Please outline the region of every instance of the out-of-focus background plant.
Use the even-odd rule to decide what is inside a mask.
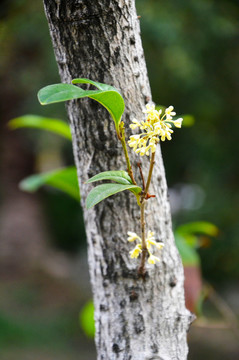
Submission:
[[[7,125],[9,120],[30,113],[43,117],[67,120],[63,104],[44,108],[39,105],[35,94],[41,87],[59,80],[41,0],[13,0],[2,2],[0,13],[0,71],[1,81],[0,164],[1,168],[0,193],[0,331],[1,356],[3,360],[36,358],[43,359],[95,359],[93,344],[87,337],[93,331],[89,318],[93,307],[84,304],[91,298],[87,269],[85,237],[82,216],[76,192],[70,193],[67,185],[74,171],[71,142],[50,132],[29,129],[10,131]],[[238,342],[235,322],[239,314],[239,238],[238,143],[237,139],[239,116],[238,98],[239,92],[239,29],[238,25],[239,5],[237,0],[211,0],[175,1],[137,0],[136,3],[141,20],[142,37],[154,101],[167,106],[173,103],[178,112],[192,114],[187,120],[188,125],[169,145],[165,143],[162,147],[168,182],[176,240],[184,261],[185,269],[189,267],[189,274],[193,274],[192,266],[202,272],[202,277],[211,285],[202,285],[202,298],[210,298],[203,301],[202,311],[208,322],[193,325],[189,338],[191,349],[190,359],[235,359],[239,357]],[[22,179],[37,173],[47,173],[44,178],[36,177],[20,184],[22,188],[41,189],[33,196],[19,190],[18,185]],[[68,174],[61,170],[56,182],[55,170],[69,165]],[[52,187],[40,188],[44,182]],[[63,189],[68,189],[68,195],[62,193]],[[195,228],[196,224],[201,224],[201,228]],[[42,119],[35,118],[35,124]]]

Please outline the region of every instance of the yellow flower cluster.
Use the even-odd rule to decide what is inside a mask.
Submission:
[[[132,123],[129,128],[134,129],[138,128],[145,131],[140,134],[130,136],[130,140],[128,142],[129,146],[133,148],[134,151],[142,156],[146,155],[149,156],[149,150],[153,153],[156,151],[156,146],[160,139],[165,142],[165,139],[171,140],[171,135],[173,132],[171,123],[176,127],[181,128],[182,123],[183,119],[181,118],[173,120],[173,118],[176,114],[173,106],[169,106],[165,111],[163,116],[161,118],[162,110],[156,110],[154,104],[146,104],[146,109],[142,112],[146,115],[144,120],[140,122],[136,119],[133,119]]]
[[[156,242],[154,236],[154,232],[150,231],[149,230],[147,235],[146,242],[146,246],[149,254],[148,261],[149,264],[154,264],[157,262],[155,261],[160,261],[160,259],[152,254],[151,249],[152,246],[154,246],[159,250],[163,248],[164,244],[162,243]],[[139,241],[134,248],[134,249],[129,252],[131,258],[138,258],[138,257],[142,251],[142,241],[141,239],[136,233],[132,232],[128,232],[128,241],[131,242],[138,240]]]

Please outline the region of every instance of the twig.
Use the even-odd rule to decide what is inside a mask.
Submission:
[[[147,253],[148,255],[148,250],[146,244],[145,223],[145,202],[149,197],[153,197],[148,194],[148,192],[152,176],[153,169],[155,161],[155,153],[152,153],[147,181],[143,194],[141,196],[141,203],[140,207],[141,211],[141,215],[140,219],[141,223],[141,231],[142,249],[141,262],[138,270],[138,274],[144,277],[146,272],[145,268],[145,264]]]
[[[153,152],[151,157],[149,171],[147,181],[143,195],[143,198],[147,199],[147,195],[149,188],[152,176],[153,169],[155,162],[155,152]]]
[[[141,213],[140,217],[141,229],[142,250],[141,261],[138,271],[138,274],[143,277],[144,277],[146,272],[145,267],[145,263],[146,257],[148,252],[146,244],[145,227],[145,200],[143,197],[141,203],[140,207]]]
[[[141,178],[142,180],[143,192],[145,189],[145,182],[142,170],[141,163],[139,162],[138,161],[137,165],[139,169]]]
[[[122,124],[120,129],[121,133],[119,134],[118,132],[118,137],[121,142],[123,149],[126,161],[127,166],[127,170],[130,177],[134,185],[137,185],[136,181],[135,181],[131,165],[128,152],[126,143],[125,138],[125,130],[123,126],[124,126],[122,121],[121,125]]]

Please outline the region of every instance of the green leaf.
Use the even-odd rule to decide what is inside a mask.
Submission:
[[[166,108],[166,106],[162,105],[156,105],[155,108],[157,111],[162,110],[162,112],[165,112]]]
[[[179,226],[176,230],[176,232],[182,236],[192,234],[201,234],[214,237],[218,235],[219,231],[219,229],[213,224],[209,222],[200,221],[198,222],[192,222]]]
[[[196,250],[192,248],[192,247],[185,242],[184,238],[177,234],[175,234],[175,239],[176,245],[179,251],[184,266],[200,266],[200,258]]]
[[[86,201],[86,205],[87,209],[89,209],[106,198],[117,193],[122,191],[129,190],[136,194],[139,194],[142,190],[141,188],[135,185],[130,185],[116,184],[109,183],[105,184],[99,185],[92,189],[88,195]]]
[[[75,78],[77,79],[73,79],[72,82],[73,84],[84,83],[93,85],[99,89],[99,90],[108,91],[115,91],[119,93],[119,91],[115,88],[114,87],[107,84],[96,82],[89,79],[83,78]]]
[[[111,180],[124,185],[132,184],[132,181],[129,175],[126,171],[106,171],[98,174],[87,180],[86,183],[91,183],[96,181],[105,180]]]
[[[64,192],[72,197],[78,201],[80,200],[79,189],[76,170],[75,166],[68,167],[59,169],[49,172],[33,175],[26,178],[21,181],[19,185],[20,189],[31,193],[37,191],[40,187],[44,185],[48,185],[58,189]]]
[[[11,129],[26,128],[35,128],[50,131],[66,138],[71,141],[71,137],[70,128],[68,124],[61,120],[57,119],[48,118],[40,116],[34,115],[23,115],[25,116],[18,117],[13,119],[9,121],[8,125]]]
[[[109,112],[113,119],[115,123],[116,129],[118,131],[122,115],[124,111],[124,101],[122,97],[118,91],[114,87],[87,79],[75,79],[71,82],[74,84],[83,83],[88,83],[96,86],[99,90],[84,90],[77,86],[70,84],[56,84],[45,87],[38,92],[38,98],[41,104],[44,105],[81,98],[88,97],[93,99],[97,101],[105,107]]]
[[[112,117],[115,123],[116,129],[118,130],[122,115],[124,111],[125,106],[124,101],[119,91],[113,87],[109,85],[96,82],[95,82],[91,80],[82,78],[77,78],[79,79],[73,79],[72,82],[74,84],[84,83],[88,83],[95,86],[96,87],[101,91],[98,94],[96,90],[94,95],[88,96],[91,98],[97,101],[107,109]]]
[[[88,337],[93,338],[94,338],[95,332],[94,312],[94,308],[93,301],[88,301],[84,306],[81,311],[79,315],[80,324],[83,330]]]
[[[47,86],[41,89],[38,93],[38,97],[39,101],[42,105],[46,105],[54,103],[67,101],[69,100],[76,99],[91,95],[95,92],[93,91],[85,91],[82,89],[71,84],[65,84],[61,83],[59,84],[55,84]]]
[[[190,247],[195,249],[199,247],[198,235],[197,237],[197,235],[187,234],[183,234],[183,236],[182,236],[184,239],[187,245],[190,246]]]
[[[186,127],[190,127],[194,125],[195,121],[195,117],[193,115],[187,114],[183,114],[176,117],[181,118],[183,118],[182,126]]]

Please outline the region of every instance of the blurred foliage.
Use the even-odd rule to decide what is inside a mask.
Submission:
[[[32,272],[30,276],[18,278],[17,281],[7,281],[2,279],[0,289],[0,334],[1,360],[14,359],[26,360],[35,358],[39,360],[42,359],[89,359],[81,354],[90,344],[80,330],[78,320],[78,309],[86,302],[88,295],[86,293],[79,291],[79,285],[69,282],[69,280],[58,280],[40,271],[41,272]]]
[[[42,193],[44,211],[46,218],[46,222],[52,236],[52,244],[56,247],[66,251],[66,252],[74,254],[81,249],[85,249],[86,245],[86,236],[85,232],[82,208],[79,205],[78,201],[59,191],[49,191]]]
[[[159,104],[174,105],[179,114],[185,113],[194,115],[189,122],[194,122],[193,126],[186,127],[172,142],[163,144],[162,148],[169,187],[175,190],[184,187],[187,196],[192,189],[197,189],[199,199],[198,206],[189,207],[186,200],[174,215],[175,227],[188,222],[193,222],[201,219],[216,224],[221,230],[217,240],[200,249],[202,267],[205,277],[210,280],[219,281],[239,277],[239,226],[238,222],[239,204],[238,179],[238,143],[237,139],[239,119],[238,95],[239,87],[239,46],[238,42],[239,30],[238,24],[239,12],[238,0],[136,0],[141,25],[142,37],[154,101]],[[1,53],[0,62],[2,86],[4,90],[5,102],[11,109],[11,117],[16,117],[25,112],[37,113],[44,116],[61,117],[65,115],[64,106],[52,104],[51,109],[39,106],[36,96],[38,89],[50,83],[60,82],[41,0],[13,0],[2,2],[1,7],[0,32]],[[31,135],[38,152],[56,147],[61,149],[64,165],[72,165],[72,155],[70,147],[60,144],[49,135],[36,135],[33,131]],[[55,208],[54,200],[50,199],[48,208]],[[62,217],[54,222],[61,225]]]
[[[0,39],[1,49],[0,64],[1,78],[3,78],[5,85],[4,91],[10,93],[12,97],[12,104],[16,105],[14,101],[16,97],[21,97],[21,103],[18,114],[25,110],[28,112],[35,108],[39,108],[36,92],[41,86],[55,81],[59,81],[59,77],[54,57],[46,19],[44,13],[43,4],[41,0],[34,1],[28,0],[6,0],[1,2],[0,17]],[[63,108],[58,106],[52,109],[52,115],[56,117]],[[43,114],[45,109],[39,110]]]
[[[79,317],[80,324],[82,329],[87,336],[91,338],[94,338],[95,332],[94,311],[94,307],[93,302],[92,300],[89,300],[83,307],[80,312]]]
[[[48,118],[36,115],[26,115],[10,120],[8,124],[10,129],[29,128],[34,128],[49,131],[62,136],[63,137],[69,140],[71,140],[71,134],[69,125],[65,122],[61,120],[57,119]]]
[[[193,222],[187,223],[177,227],[174,232],[175,240],[184,266],[192,266],[201,267],[200,258],[198,254],[197,249],[206,245],[211,237],[216,237],[219,232],[218,228],[213,224],[206,222],[199,221],[197,222]]]
[[[1,348],[7,347],[11,344],[13,346],[28,346],[33,345],[44,346],[48,346],[52,344],[52,340],[58,341],[62,341],[63,337],[59,340],[58,338],[61,334],[60,332],[65,325],[64,320],[58,319],[54,323],[46,325],[47,324],[40,324],[35,321],[27,323],[21,320],[17,320],[8,315],[0,314],[0,342]]]
[[[56,169],[43,173],[35,174],[21,180],[19,186],[21,190],[32,193],[35,192],[45,185],[48,185],[59,190],[60,190],[73,198],[79,202],[80,198],[79,188],[77,176],[77,171],[75,166],[69,166],[64,168]],[[47,131],[52,132],[65,138],[71,141],[71,136],[70,129],[69,125],[59,119],[55,119],[43,117],[35,115],[25,115],[20,117],[12,119],[8,123],[9,128],[13,130],[21,128],[31,128],[43,130]]]
[[[50,218],[49,229],[53,229],[53,236],[56,240],[54,244],[64,250],[70,252],[76,252],[85,239],[85,231],[82,210],[79,205],[80,195],[76,168],[74,165],[28,176],[20,182],[19,187],[21,190],[32,193],[45,186],[62,191],[61,193],[55,192],[48,193],[47,200],[52,199],[52,201],[46,203],[46,210],[48,221]],[[47,118],[34,115],[26,115],[10,120],[8,123],[9,128],[14,130],[21,128],[30,128],[52,132],[65,138],[71,141],[71,137],[69,125],[58,119]],[[72,200],[73,199],[77,201],[77,206]],[[62,196],[62,193],[67,194],[67,197]]]
[[[76,200],[80,201],[79,189],[77,175],[76,166],[71,166],[63,168],[53,170],[49,172],[32,175],[22,180],[19,185],[20,189],[24,191],[30,192],[34,192],[44,185],[48,185],[52,187],[60,190],[67,194]]]

